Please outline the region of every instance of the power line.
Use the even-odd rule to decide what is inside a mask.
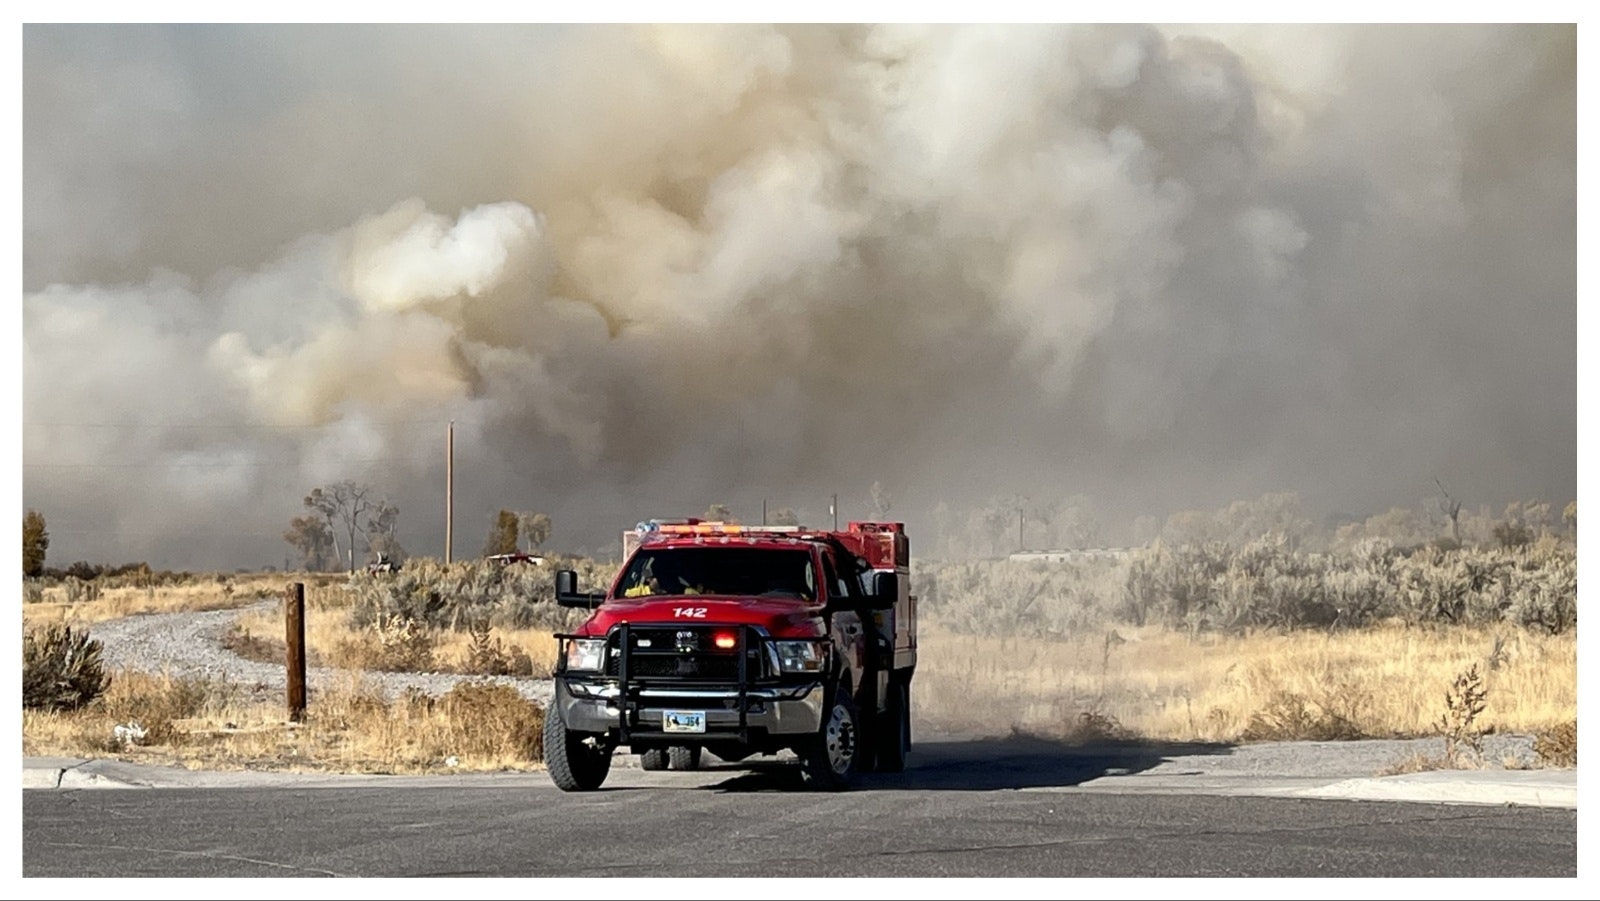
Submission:
[[[112,528],[106,529],[82,529],[60,528],[52,524],[47,527],[50,536],[67,535],[110,535],[134,537],[150,537],[201,536],[214,537],[219,535],[219,529],[195,530],[156,530]],[[283,538],[284,528],[271,531],[226,530],[224,534],[230,538],[239,536]]]
[[[254,423],[165,423],[24,421],[23,427],[79,428],[187,430],[205,430],[222,431],[248,429],[302,431],[333,428],[339,426],[348,425],[358,420],[342,419],[326,423],[301,425]],[[453,421],[446,418],[435,419],[372,420],[368,419],[359,420],[359,424],[382,425],[439,425]],[[456,419],[456,422],[472,423],[476,421]]]
[[[214,468],[237,467],[270,468],[301,468],[310,461],[226,461],[204,462],[189,461],[97,463],[22,463],[24,468],[179,468]],[[365,460],[350,460],[332,461],[342,465],[367,465],[397,462],[410,462],[405,458],[390,457]]]

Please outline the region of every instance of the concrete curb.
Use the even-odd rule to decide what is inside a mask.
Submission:
[[[24,767],[22,774],[22,789],[55,789],[60,787],[60,783],[62,771],[58,769],[30,768]]]
[[[67,789],[108,788],[149,788],[152,783],[138,778],[139,766],[115,761],[107,761],[76,758],[24,758],[22,788]]]
[[[1302,797],[1333,798],[1467,804],[1578,808],[1576,770],[1544,770],[1526,771],[1508,770],[1504,771],[1435,771],[1378,778],[1344,780],[1317,788],[1302,790],[1297,794]]]

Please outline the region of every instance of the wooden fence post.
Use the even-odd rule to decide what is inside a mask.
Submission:
[[[292,722],[303,722],[307,705],[304,602],[304,583],[296,582],[289,585],[285,598],[285,612],[287,659],[287,700],[289,716]]]

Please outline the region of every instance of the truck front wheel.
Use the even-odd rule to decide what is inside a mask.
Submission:
[[[552,781],[563,791],[593,791],[603,783],[610,769],[613,748],[604,743],[603,737],[569,730],[556,710],[547,708],[543,733],[545,758]]]
[[[822,723],[818,733],[810,737],[798,750],[804,781],[813,789],[825,791],[841,791],[851,788],[856,780],[860,764],[861,743],[858,713],[853,699],[847,691],[835,690],[831,701],[824,711]]]

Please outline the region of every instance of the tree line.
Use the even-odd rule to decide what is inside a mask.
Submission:
[[[1218,542],[1239,546],[1264,534],[1282,534],[1302,550],[1340,550],[1369,538],[1383,538],[1403,547],[1521,547],[1550,534],[1576,540],[1576,501],[1560,507],[1541,501],[1513,502],[1500,511],[1468,508],[1436,482],[1440,491],[1414,508],[1398,507],[1362,519],[1353,517],[1317,524],[1302,513],[1296,493],[1271,493],[1249,501],[1238,501],[1214,511],[1187,510],[1171,514],[1163,521],[1147,516],[1134,522],[1129,545],[1142,546],[1158,540],[1168,546]],[[959,513],[941,502],[932,512],[931,533],[920,538],[932,556],[955,558],[1001,556],[1019,550],[1082,548],[1103,545],[1106,533],[1089,497],[1078,494],[1059,499],[1004,495]],[[400,509],[369,485],[345,480],[312,489],[303,499],[305,514],[293,518],[283,536],[305,571],[335,571],[383,561],[402,564],[409,555],[397,538]],[[538,552],[550,539],[554,526],[548,513],[501,508],[491,516],[483,556]],[[44,515],[30,508],[23,515],[23,575],[30,578],[70,573],[89,579],[108,568],[74,563],[73,572],[46,569],[50,538]],[[858,503],[869,516],[887,517],[892,506],[887,489],[875,481],[868,499]],[[772,525],[800,525],[795,509],[784,506],[762,515]],[[709,520],[738,521],[728,504],[711,504],[701,517]]]
[[[396,537],[400,510],[368,485],[347,480],[312,489],[302,501],[307,514],[293,518],[283,537],[299,555],[301,566],[308,571],[355,570],[359,553],[363,562],[402,564],[410,556]],[[500,509],[492,518],[483,556],[537,551],[550,537],[554,528],[550,516],[541,512]]]

